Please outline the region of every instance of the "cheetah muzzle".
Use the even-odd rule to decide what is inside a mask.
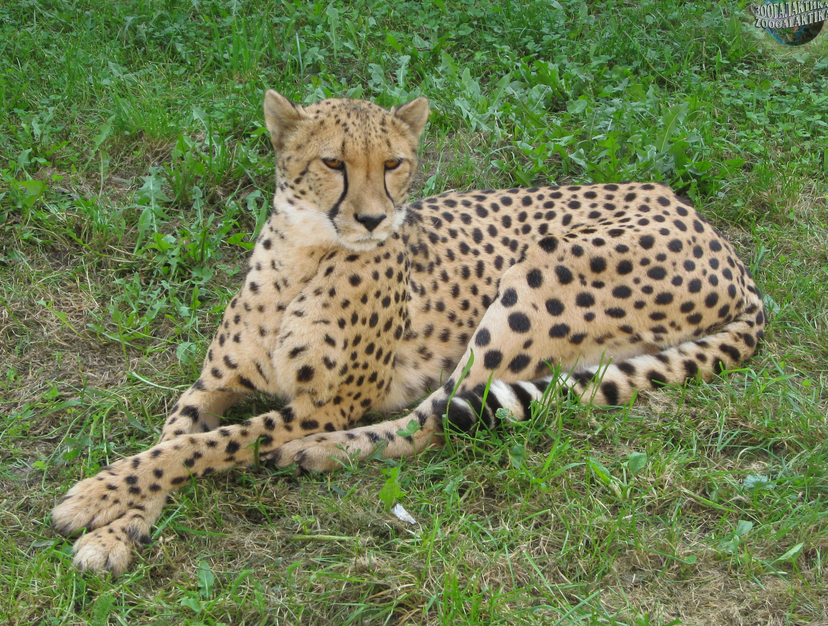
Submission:
[[[424,97],[389,111],[369,102],[336,99],[301,108],[272,90],[264,99],[265,120],[276,152],[277,185],[271,214],[256,243],[242,289],[231,301],[206,356],[202,374],[173,407],[155,447],[118,462],[74,486],[53,511],[54,527],[62,534],[89,529],[75,545],[75,564],[81,568],[124,573],[135,545],[145,543],[169,492],[195,477],[253,463],[254,450],[280,467],[295,463],[307,470],[328,471],[347,461],[367,458],[380,447],[384,457],[405,457],[443,441],[444,418],[454,428],[467,431],[481,421],[493,428],[506,408],[514,419],[524,419],[549,386],[597,405],[616,406],[629,402],[635,392],[712,377],[753,355],[766,323],[762,300],[752,278],[727,241],[692,208],[663,185],[635,183],[456,192],[405,204],[429,107]],[[241,397],[259,390],[287,399],[287,406],[235,425],[220,426],[222,413]],[[409,416],[367,427],[353,428],[366,411],[392,411],[423,398]]]

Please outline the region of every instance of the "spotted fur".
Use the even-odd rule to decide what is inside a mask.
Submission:
[[[596,405],[623,406],[638,392],[710,377],[736,366],[753,354],[766,324],[763,303],[752,278],[727,241],[687,203],[661,184],[638,183],[455,192],[404,205],[429,104],[421,98],[391,112],[363,101],[326,100],[303,109],[272,91],[265,96],[265,119],[278,155],[274,209],[253,250],[243,288],[230,303],[207,354],[201,376],[173,407],[156,447],[118,462],[72,488],[53,513],[54,526],[63,534],[90,529],[75,545],[75,562],[81,569],[126,570],[133,545],[145,543],[169,492],[195,477],[252,463],[255,449],[271,463],[327,472],[348,459],[365,459],[381,447],[385,457],[407,456],[443,441],[444,416],[455,429],[468,430],[481,421],[495,427],[505,408],[516,419],[523,419],[551,385]],[[286,398],[286,406],[236,425],[220,426],[222,413],[240,398],[257,390]],[[352,428],[366,411],[392,411],[423,398],[409,416],[371,426]]]

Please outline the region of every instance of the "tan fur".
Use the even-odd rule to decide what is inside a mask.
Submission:
[[[451,193],[404,205],[429,104],[421,98],[390,112],[368,102],[329,99],[303,109],[271,90],[265,95],[265,119],[278,155],[274,209],[257,242],[243,288],[231,302],[207,354],[202,375],[172,409],[156,447],[119,462],[73,487],[53,513],[54,526],[62,533],[91,529],[75,546],[78,567],[122,573],[128,565],[132,544],[145,542],[169,492],[195,477],[251,463],[257,447],[264,459],[282,466],[295,463],[308,470],[328,471],[351,458],[367,458],[380,446],[385,457],[408,455],[443,441],[443,419],[465,431],[480,421],[496,426],[500,407],[522,420],[550,385],[599,405],[621,405],[637,392],[711,375],[736,366],[753,353],[765,325],[763,303],[749,274],[728,243],[690,207],[663,185],[634,183]],[[237,425],[220,427],[221,414],[235,401],[256,389],[286,398],[288,405]],[[368,410],[386,411],[404,407],[427,395],[412,414],[401,419],[349,430]],[[460,378],[474,352],[474,360],[465,379]]]

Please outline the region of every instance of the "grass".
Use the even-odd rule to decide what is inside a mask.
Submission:
[[[20,0],[0,7],[0,579],[0,622],[12,624],[579,624],[614,625],[825,624],[828,611],[828,225],[827,38],[787,51],[750,25],[744,4],[543,0],[397,2],[150,0]],[[433,102],[417,196],[458,188],[634,179],[665,181],[693,199],[748,260],[772,313],[766,343],[745,368],[714,384],[660,392],[626,410],[608,412],[564,404],[545,408],[530,422],[456,439],[450,449],[399,462],[374,463],[326,476],[294,477],[291,472],[237,471],[192,484],[175,495],[160,521],[153,544],[122,579],[81,575],[71,567],[71,546],[49,530],[49,509],[70,486],[108,462],[150,446],[176,396],[192,382],[221,311],[235,288],[273,188],[272,156],[261,118],[262,91],[270,86],[303,103],[333,95],[369,98],[389,106],[423,94]],[[419,523],[410,526],[389,515],[384,501],[401,503]],[[264,410],[270,400],[259,397],[232,411],[231,420]]]

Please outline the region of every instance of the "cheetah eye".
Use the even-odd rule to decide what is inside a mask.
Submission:
[[[393,170],[397,168],[402,163],[402,159],[390,159],[385,161],[384,165],[386,170]]]
[[[344,170],[344,163],[342,160],[330,158],[321,158],[322,162],[328,167],[335,170]]]

